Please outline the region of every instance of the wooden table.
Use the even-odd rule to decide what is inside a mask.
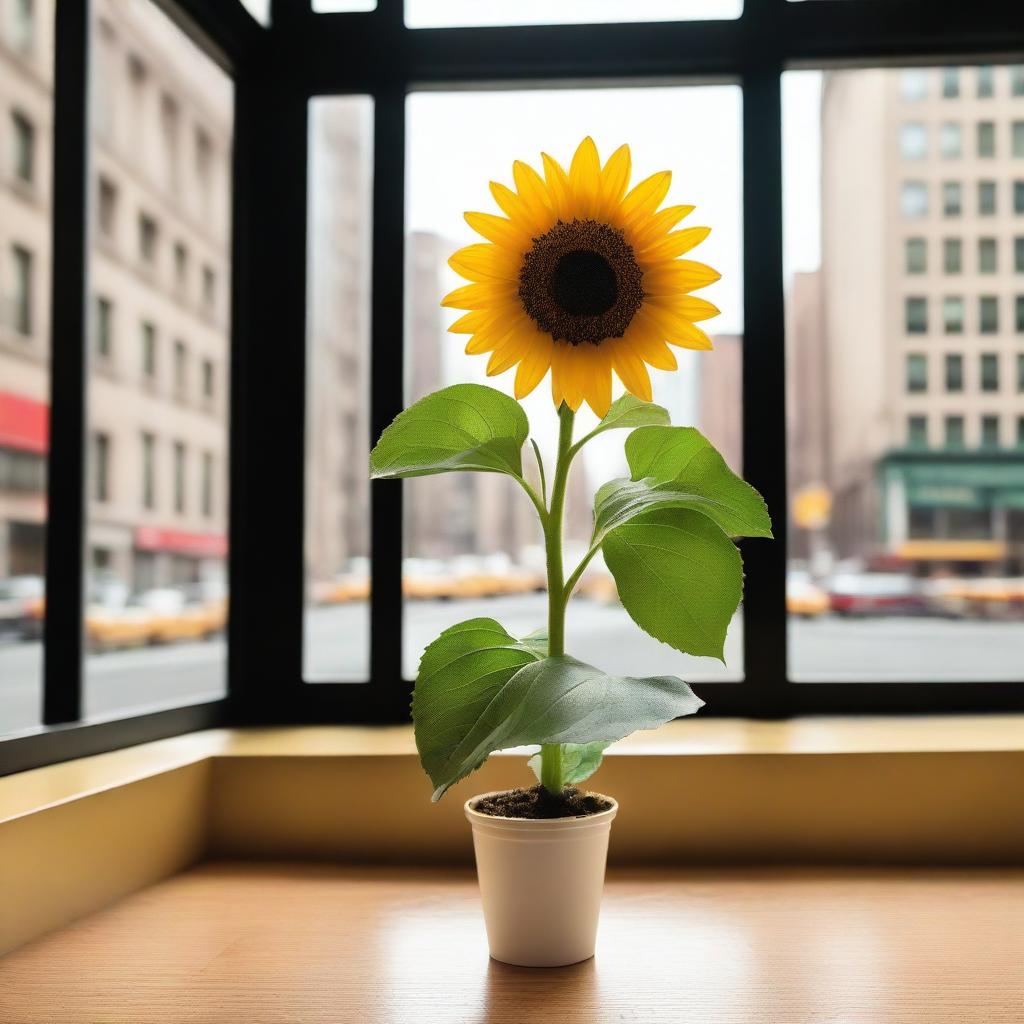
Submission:
[[[5,1024],[133,1024],[201,1022],[258,1024],[490,1022],[760,1024],[1021,1024],[1024,1020],[1024,872],[765,869],[619,871],[610,874],[597,958],[570,968],[531,971],[489,961],[473,875],[462,870],[371,868],[300,864],[205,864],[8,955],[0,964],[0,1020]]]

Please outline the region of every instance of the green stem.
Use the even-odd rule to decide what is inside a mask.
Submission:
[[[600,545],[596,545],[589,549],[576,568],[565,583],[564,592],[564,599],[566,607],[576,585],[589,563],[600,548]]]
[[[565,613],[568,596],[565,591],[562,550],[562,524],[567,480],[572,457],[572,434],[575,414],[564,402],[559,409],[559,436],[556,465],[551,487],[549,507],[544,522],[544,531],[548,578],[548,657],[563,657],[565,652]],[[558,744],[546,744],[541,746],[541,777],[543,786],[555,795],[562,791],[562,747]]]

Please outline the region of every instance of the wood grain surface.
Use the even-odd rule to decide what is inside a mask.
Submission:
[[[411,870],[296,864],[204,864],[33,943],[0,960],[0,1020],[5,1024],[133,1024],[201,1022],[205,1024],[376,1024],[513,1022],[679,1024],[1021,1024],[1024,1020],[1024,871],[1005,870],[677,869],[614,871],[610,874],[596,959],[570,968],[533,971],[489,961],[473,874],[462,869]]]

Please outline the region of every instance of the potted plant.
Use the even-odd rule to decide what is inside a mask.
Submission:
[[[542,174],[520,161],[513,165],[515,191],[495,182],[489,187],[504,216],[467,212],[466,221],[487,240],[457,251],[448,263],[470,283],[446,296],[442,304],[464,312],[448,330],[469,336],[467,354],[489,353],[489,376],[515,368],[514,398],[474,382],[446,387],[414,403],[386,428],[371,455],[371,476],[384,480],[460,471],[504,473],[518,482],[540,519],[547,552],[547,624],[526,637],[515,637],[492,618],[475,618],[446,629],[423,653],[412,703],[417,748],[437,799],[497,750],[535,744],[540,752],[529,760],[537,786],[473,797],[464,806],[472,827],[491,956],[525,966],[556,966],[592,957],[610,826],[618,808],[613,798],[577,788],[598,768],[605,747],[636,730],[651,729],[703,706],[684,681],[674,677],[635,678],[610,675],[565,652],[566,604],[592,558],[601,553],[626,611],[643,631],[684,653],[723,658],[726,630],[742,596],[742,567],[734,537],[771,537],[770,517],[759,494],[733,473],[705,437],[691,427],[671,426],[667,410],[653,403],[647,366],[673,371],[677,364],[670,345],[709,351],[713,344],[696,324],[719,313],[711,303],[691,293],[720,277],[710,266],[681,257],[708,236],[708,227],[674,228],[694,208],[676,205],[660,209],[670,186],[670,172],[653,174],[629,190],[631,151],[623,145],[603,165],[589,137],[577,149],[567,170],[545,153]],[[605,483],[595,494],[592,542],[578,565],[564,566],[561,521],[572,460],[595,436],[623,428],[630,476]],[[520,403],[549,373],[558,423],[557,457],[547,468]],[[585,436],[574,437],[574,414],[585,401],[600,420]],[[523,461],[528,438],[537,464],[539,488],[527,481]],[[627,393],[612,401],[613,370]]]

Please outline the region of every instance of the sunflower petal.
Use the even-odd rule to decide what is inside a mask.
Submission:
[[[670,233],[664,238],[638,253],[638,258],[641,263],[649,263],[659,260],[673,259],[689,251],[705,239],[710,232],[710,227],[693,227]]]
[[[605,416],[611,404],[611,361],[606,349],[598,346],[584,345],[580,349],[588,349],[582,362],[584,399],[599,419]]]
[[[661,210],[636,224],[630,232],[630,240],[635,250],[640,251],[647,248],[662,238],[680,221],[696,208],[691,205],[674,205]]]
[[[582,376],[579,372],[579,363],[575,356],[574,346],[562,341],[554,343],[552,355],[553,395],[558,405],[563,401],[574,411],[578,409],[583,399]]]
[[[657,266],[644,274],[642,286],[645,294],[655,296],[667,296],[678,295],[704,287],[719,280],[721,275],[711,267],[695,261],[683,260],[676,260]]]
[[[631,172],[631,156],[629,146],[624,144],[615,151],[605,164],[601,171],[600,202],[599,215],[608,216],[622,198],[627,188]]]
[[[687,348],[710,350],[713,346],[706,334],[678,312],[648,301],[643,310],[645,316],[655,323],[666,341],[671,344]]]
[[[671,171],[663,171],[653,174],[636,185],[624,198],[621,205],[621,216],[625,223],[633,224],[654,212],[666,196],[671,183]]]
[[[470,310],[476,310],[495,306],[514,297],[516,290],[514,285],[491,281],[493,282],[474,283],[460,287],[451,292],[442,300],[441,305],[450,308]]]
[[[658,297],[652,297],[653,304],[669,310],[683,317],[690,322],[697,322],[711,318],[720,314],[718,307],[705,299],[690,295],[682,295],[669,300]]]
[[[448,259],[449,266],[464,278],[476,282],[492,280],[516,281],[518,277],[520,261],[514,254],[493,244],[480,243],[461,248]]]
[[[544,377],[551,365],[553,344],[549,336],[536,332],[528,351],[523,357],[517,369],[514,386],[514,393],[517,400],[524,398],[534,390]]]
[[[676,327],[667,339],[668,343],[679,347],[701,351],[711,351],[714,347],[712,340],[702,329],[691,323],[684,323]]]
[[[662,338],[662,333],[653,321],[642,320],[638,315],[628,335],[629,341],[636,353],[647,363],[657,369],[672,371],[678,369],[678,362],[674,354]]]
[[[569,215],[571,203],[571,198],[568,174],[557,161],[546,153],[542,153],[542,157],[545,175],[545,180],[553,212],[556,218],[567,220],[571,219]]]
[[[474,310],[463,315],[447,328],[449,333],[462,334],[472,334],[496,320],[499,314],[492,310]]]
[[[490,191],[498,206],[509,219],[513,221],[529,215],[525,205],[514,191],[500,183],[492,181],[488,184]]]
[[[495,215],[477,212],[468,212],[463,215],[467,223],[478,233],[492,242],[521,255],[530,245],[530,235],[507,219]]]
[[[595,215],[599,198],[601,166],[598,151],[592,138],[588,135],[579,145],[570,164],[569,177],[574,201],[577,208],[577,216],[588,218]]]
[[[513,172],[514,180],[519,197],[530,211],[531,217],[539,224],[550,217],[550,201],[545,183],[533,167],[521,161],[515,161],[513,165]]]
[[[612,351],[612,364],[616,372],[626,389],[639,398],[645,401],[652,401],[652,392],[650,378],[644,362],[627,339],[623,339]]]

